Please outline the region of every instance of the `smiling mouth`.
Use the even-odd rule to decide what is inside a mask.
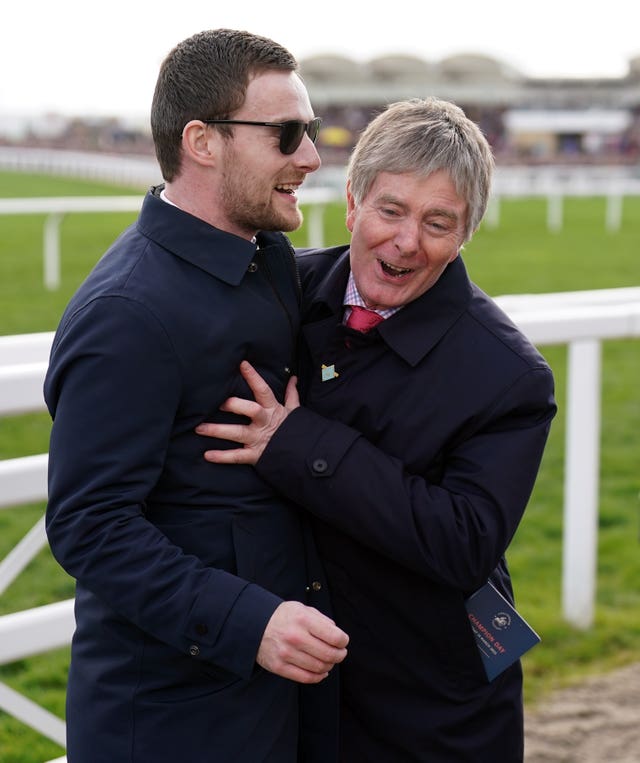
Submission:
[[[298,187],[298,184],[283,184],[275,187],[275,189],[277,192],[289,195],[294,195]]]
[[[395,278],[399,278],[413,272],[413,270],[409,268],[400,268],[390,264],[382,260],[378,260],[382,269],[385,274]]]

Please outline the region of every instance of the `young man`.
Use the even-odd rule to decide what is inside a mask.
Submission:
[[[63,316],[54,341],[44,393],[53,419],[47,530],[55,557],[77,581],[76,620],[67,701],[68,763],[173,763],[177,760],[257,763],[261,761],[333,760],[336,748],[334,686],[324,678],[346,654],[347,635],[315,607],[326,608],[326,591],[308,531],[292,504],[281,498],[251,469],[211,468],[201,459],[202,442],[193,429],[231,394],[249,394],[237,366],[248,356],[281,398],[290,376],[299,321],[299,291],[291,245],[279,230],[293,230],[302,223],[295,192],[320,162],[314,143],[319,127],[291,54],[271,40],[231,29],[202,32],[180,43],[161,64],[150,117],[156,149],[165,184],[147,193],[137,222],[116,241],[76,293]],[[304,716],[299,710],[301,686],[318,693],[318,706]]]
[[[350,633],[349,656],[340,668],[342,688],[341,759],[347,763],[370,761],[457,763],[494,760],[521,763],[523,754],[522,673],[517,661],[491,682],[487,679],[465,607],[466,598],[489,581],[511,602],[513,594],[504,554],[522,517],[536,477],[555,407],[552,375],[547,363],[492,300],[469,280],[459,251],[480,224],[488,199],[493,162],[489,146],[477,126],[452,104],[431,98],[394,104],[372,122],[358,142],[348,169],[347,216],[351,245],[307,253],[299,258],[305,297],[300,385],[304,407],[299,407],[295,386],[291,384],[283,407],[250,364],[242,366],[257,401],[230,399],[222,409],[251,418],[251,424],[206,424],[197,431],[244,444],[242,449],[214,450],[206,455],[213,463],[256,463],[256,471],[283,494],[311,512],[332,595],[336,622]],[[350,326],[365,307],[376,313],[362,331]]]

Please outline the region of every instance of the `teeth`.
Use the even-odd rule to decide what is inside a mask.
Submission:
[[[401,268],[391,265],[391,264],[381,260],[380,262],[385,269],[389,270],[398,275],[405,274],[411,272],[411,268]]]
[[[283,192],[285,192],[291,194],[295,193],[295,191],[297,187],[297,185],[293,184],[282,184],[284,185],[280,185],[276,186],[276,190]]]

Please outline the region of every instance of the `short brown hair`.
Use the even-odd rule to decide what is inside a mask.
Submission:
[[[268,70],[298,71],[298,63],[290,52],[274,41],[245,31],[226,29],[215,29],[198,33],[178,44],[166,57],[161,66],[156,85],[151,108],[151,126],[156,154],[164,180],[171,181],[179,174],[181,159],[181,137],[184,126],[193,119],[226,119],[242,106],[250,79],[258,73]]]

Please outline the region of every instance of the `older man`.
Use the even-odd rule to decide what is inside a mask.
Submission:
[[[299,406],[295,386],[290,384],[284,407],[275,401],[267,385],[247,363],[242,366],[256,401],[229,399],[223,409],[250,417],[250,424],[203,425],[199,431],[244,445],[207,452],[208,460],[218,463],[255,463],[259,475],[312,514],[334,601],[336,621],[350,633],[350,655],[342,666],[341,759],[347,763],[382,761],[443,763],[469,761],[521,762],[523,756],[522,675],[518,660],[489,682],[470,624],[465,601],[489,581],[512,603],[512,588],[504,556],[529,500],[555,409],[552,374],[546,362],[493,301],[469,280],[459,251],[480,224],[488,199],[493,162],[489,146],[477,126],[453,105],[433,98],[394,104],[372,121],[357,144],[348,169],[347,220],[351,245],[304,253],[299,259],[305,298],[300,385],[304,407]]]

